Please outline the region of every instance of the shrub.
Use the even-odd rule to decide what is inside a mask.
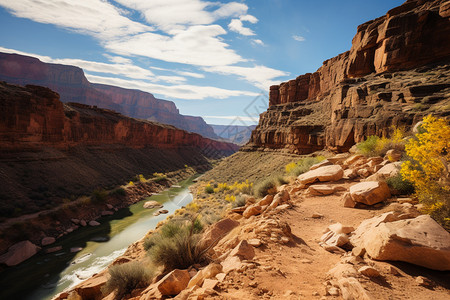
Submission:
[[[107,295],[116,290],[115,299],[122,299],[125,295],[129,293],[135,289],[141,287],[145,287],[149,280],[153,272],[149,269],[145,269],[141,262],[134,261],[112,266],[109,270],[110,277],[106,283],[102,290],[103,295]]]
[[[201,231],[202,227],[197,219],[193,219],[189,224],[173,221],[163,226],[164,227],[171,223],[169,234],[162,229],[151,236],[152,243],[149,242],[148,252],[152,260],[155,264],[164,266],[166,271],[178,268],[181,269],[185,269],[194,264],[203,262],[206,258],[204,249],[199,243],[200,236],[197,232]]]
[[[287,182],[282,176],[278,175],[279,176],[272,176],[262,181],[255,186],[254,191],[255,196],[259,197],[263,197],[268,194],[272,194],[276,193],[276,189],[278,185],[279,186],[283,184],[286,184]]]
[[[120,187],[121,188],[118,188],[114,189],[111,193],[111,195],[121,196],[125,196],[126,194],[126,193],[125,189]]]
[[[208,183],[205,187],[205,192],[209,194],[215,193],[214,192],[214,187],[209,184]]]
[[[408,195],[414,193],[415,190],[413,184],[409,181],[403,178],[401,174],[396,174],[398,175],[389,178],[388,177],[386,181],[389,187],[397,191],[402,195]]]
[[[316,164],[324,160],[326,158],[323,156],[318,156],[316,157],[307,157],[303,159],[302,159],[296,163],[291,163],[285,166],[285,170],[288,175],[297,176],[304,173],[308,171],[312,165]]]
[[[153,172],[153,181],[158,182],[162,181],[167,179],[167,175],[166,175],[162,173],[155,172],[154,174]]]
[[[450,127],[444,119],[437,119],[430,115],[423,119],[422,130],[412,139],[405,146],[406,152],[409,157],[402,165],[401,173],[404,178],[412,182],[415,188],[418,199],[425,205],[425,210],[438,222],[449,229],[450,227],[450,182],[448,166],[450,159]]]
[[[246,203],[246,199],[242,195],[238,195],[236,198],[236,199],[232,204],[232,208],[241,207],[245,205]]]
[[[101,203],[105,201],[108,195],[108,192],[102,189],[103,190],[96,190],[92,193],[91,198],[94,203]]]
[[[358,144],[357,143],[357,148],[360,152],[362,155],[369,156],[376,156],[375,152],[376,146],[380,138],[377,136],[372,135],[372,136],[367,137],[367,138],[365,141]]]

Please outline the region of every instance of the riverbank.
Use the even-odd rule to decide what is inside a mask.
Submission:
[[[57,240],[81,227],[98,225],[97,219],[105,216],[112,215],[120,209],[127,207],[135,203],[152,194],[157,193],[196,173],[199,168],[194,169],[189,167],[164,174],[158,173],[152,178],[146,179],[138,175],[133,181],[129,181],[127,185],[120,186],[110,190],[96,190],[89,196],[83,196],[72,201],[69,199],[64,200],[64,203],[52,209],[32,214],[10,219],[0,223],[0,253],[5,252],[12,246],[20,242],[28,241],[34,245],[34,247],[26,246],[36,253],[41,249],[37,247],[44,247],[44,251],[57,251],[50,246]],[[4,271],[7,266],[0,266],[0,271]],[[202,170],[208,168],[203,165]]]
[[[57,252],[47,254],[43,251],[21,264],[6,270],[0,274],[0,299],[28,299],[39,300],[48,299],[67,288],[84,280],[106,268],[115,258],[123,254],[129,245],[142,238],[145,234],[177,209],[188,204],[193,199],[188,188],[197,176],[194,175],[173,185],[169,188],[148,197],[144,197],[139,202],[118,210],[114,215],[104,216],[98,220],[100,225],[83,227],[63,237],[47,248],[61,248]],[[156,201],[162,205],[154,208],[144,208],[144,204],[148,201]],[[159,214],[163,210],[168,212]],[[76,253],[71,250],[76,249]]]

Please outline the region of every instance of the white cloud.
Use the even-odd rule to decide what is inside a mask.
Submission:
[[[232,31],[233,31],[245,36],[252,36],[256,35],[250,28],[244,27],[242,21],[238,19],[232,19],[230,23],[228,24],[228,28]]]
[[[243,15],[238,18],[242,21],[247,21],[253,24],[256,24],[258,21],[259,20],[255,17],[251,15]]]
[[[258,93],[248,91],[232,90],[225,89],[209,86],[179,85],[161,85],[138,80],[129,80],[117,78],[97,76],[90,74],[86,74],[87,79],[92,82],[113,85],[131,89],[137,89],[170,98],[184,99],[189,100],[201,100],[207,98],[224,99],[229,97],[244,96],[250,96],[257,97]]]
[[[306,40],[303,36],[297,35],[293,35],[292,38],[297,41],[302,42]]]
[[[226,32],[220,25],[198,25],[192,26],[185,30],[179,32],[173,36],[167,36],[148,32],[120,39],[107,41],[105,44],[106,49],[112,52],[123,55],[140,55],[165,61],[202,66],[230,65],[245,60],[233,50],[229,48],[229,45],[220,40],[218,36],[225,34]]]
[[[232,2],[231,2],[221,6],[221,7],[213,12],[213,16],[217,19],[231,17],[237,17],[242,15],[246,13],[248,9],[248,6],[242,3]]]
[[[109,60],[114,63],[125,64],[131,64],[133,63],[131,59],[126,58],[119,56],[113,56],[106,54],[102,54]]]
[[[122,11],[106,1],[98,0],[79,0],[75,1],[67,0],[13,0],[0,0],[0,5],[6,8],[14,15],[21,18],[26,18],[41,23],[52,24],[93,36],[102,39],[107,39],[120,36],[124,36],[152,30],[150,26],[135,22],[124,16]]]
[[[258,39],[253,39],[252,42],[253,44],[261,46],[265,46],[264,42],[262,40]]]
[[[196,78],[205,78],[205,75],[203,74],[193,72],[181,71],[176,71],[176,73],[180,75],[185,76]]]
[[[289,73],[282,71],[270,68],[263,66],[258,65],[253,67],[227,66],[219,66],[202,68],[206,71],[218,73],[226,75],[236,75],[246,80],[262,90],[267,90],[269,86],[279,82],[273,80],[276,78],[289,75]]]

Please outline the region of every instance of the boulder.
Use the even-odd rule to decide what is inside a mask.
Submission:
[[[345,226],[340,223],[335,223],[329,226],[328,227],[329,230],[334,232],[338,234],[342,233],[347,234],[354,231],[355,230],[354,227],[350,226]]]
[[[306,191],[306,192],[308,195],[317,196],[329,195],[334,193],[335,192],[334,187],[333,187],[329,185],[311,185]]]
[[[359,267],[358,272],[365,276],[370,277],[379,277],[381,276],[380,272],[376,269],[370,266],[364,266],[360,268]]]
[[[202,236],[201,243],[204,245],[210,246],[211,244],[216,243],[222,238],[226,235],[232,230],[240,224],[239,222],[228,218],[220,220],[220,221],[213,224],[208,228]]]
[[[255,255],[255,252],[253,246],[249,245],[247,241],[246,240],[242,240],[231,252],[229,255],[232,256],[237,256],[241,259],[244,260],[248,260],[252,259]]]
[[[6,253],[0,256],[0,263],[4,264],[8,266],[13,266],[17,265],[31,257],[37,253],[41,248],[31,242],[27,240],[15,244],[10,247]]]
[[[333,163],[326,159],[310,167],[310,170],[314,170],[321,167],[331,165],[333,165]]]
[[[94,220],[93,220],[88,223],[90,227],[91,226],[99,226],[100,224],[100,223]]]
[[[258,205],[262,206],[269,205],[271,204],[274,198],[274,196],[272,195],[266,195],[265,197],[261,199],[258,203]]]
[[[310,184],[319,181],[323,182],[340,180],[343,176],[343,170],[341,166],[337,165],[331,165],[329,166],[324,166],[307,172],[298,176],[298,180],[299,180],[301,184]]]
[[[385,182],[371,181],[363,182],[354,185],[350,187],[350,195],[353,201],[369,205],[372,205],[386,200],[391,197],[390,191],[388,186]]]
[[[44,237],[41,242],[42,247],[43,246],[46,246],[54,243],[57,240],[53,237]]]
[[[93,277],[83,282],[79,286],[75,287],[73,291],[75,295],[71,294],[67,299],[103,299],[101,289],[107,281],[107,277],[103,274],[98,274]]]
[[[254,204],[255,205],[251,205],[248,207],[246,209],[243,213],[243,216],[246,218],[248,218],[254,215],[257,215],[261,213],[262,211],[262,207],[260,205]]]
[[[164,277],[156,284],[159,291],[162,295],[166,296],[170,296],[177,295],[183,290],[187,287],[190,280],[189,272],[187,270],[183,270],[175,269],[168,274]]]
[[[88,225],[87,224],[85,220],[80,220],[80,225],[84,227]]]
[[[364,158],[364,156],[359,154],[355,154],[357,155],[353,155],[346,159],[343,164],[346,166],[352,165],[353,164],[359,160]]]
[[[399,174],[401,166],[401,162],[396,162],[392,163],[389,163],[381,167],[376,173],[372,175],[367,178],[367,181],[376,181],[383,180],[388,178],[393,177]]]
[[[161,208],[164,206],[159,203],[160,202],[154,201],[146,201],[143,206],[143,208],[148,209],[157,208]]]
[[[387,159],[392,162],[396,162],[400,160],[403,154],[401,151],[395,149],[391,149],[386,152],[385,159]]]
[[[164,209],[165,210],[159,210],[158,213],[161,214],[165,214],[169,213],[169,211]]]
[[[221,264],[223,268],[223,273],[228,274],[229,271],[235,270],[240,268],[242,264],[240,258],[236,256],[228,256]]]
[[[362,243],[367,252],[373,259],[380,260],[385,260],[402,261],[441,271],[450,271],[450,234],[438,224],[428,215],[422,215],[412,219],[380,223],[363,234],[362,239]]]
[[[348,192],[344,194],[342,198],[343,205],[344,207],[353,208],[356,206],[356,202],[354,201],[353,200],[349,192]]]

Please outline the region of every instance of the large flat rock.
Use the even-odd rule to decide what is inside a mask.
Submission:
[[[343,175],[343,170],[341,166],[337,165],[330,165],[328,166],[324,166],[307,172],[298,176],[298,180],[303,184],[308,184],[313,183],[317,181],[323,182],[332,181],[336,181],[342,179]]]

